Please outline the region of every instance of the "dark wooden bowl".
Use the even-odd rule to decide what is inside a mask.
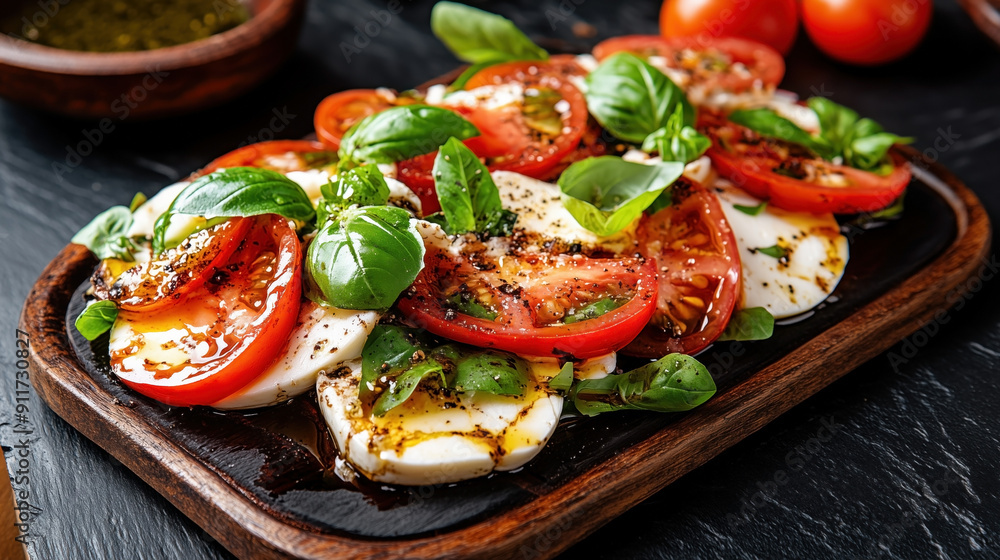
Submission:
[[[250,9],[251,19],[235,28],[195,42],[152,50],[121,53],[90,53],[52,48],[0,35],[0,95],[16,102],[65,115],[84,118],[152,118],[170,116],[220,104],[256,85],[276,69],[291,53],[295,46],[305,11],[305,0],[244,0]]]
[[[1000,45],[1000,1],[996,0],[958,0],[962,6],[970,15],[975,23],[980,29],[985,34],[993,40],[998,45]]]

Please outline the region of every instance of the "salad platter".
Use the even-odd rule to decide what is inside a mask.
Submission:
[[[30,334],[32,383],[53,410],[135,472],[240,558],[395,557],[550,557],[657,490],[721,452],[927,322],[957,299],[990,247],[989,221],[975,197],[950,173],[871,121],[827,100],[768,105],[776,80],[753,80],[722,95],[698,80],[721,72],[729,77],[780,65],[754,45],[719,43],[725,56],[695,53],[706,66],[675,73],[662,40],[634,37],[602,42],[591,59],[547,55],[498,18],[473,11],[453,18],[506,32],[507,60],[466,58],[474,67],[437,85],[402,94],[374,90],[334,94],[316,111],[318,143],[290,141],[264,159],[262,144],[224,156],[184,183],[96,218],[42,273],[22,311],[21,328]],[[273,384],[259,367],[247,377],[244,355],[287,365],[298,350],[244,350],[280,329],[257,322],[225,340],[222,368],[205,361],[189,321],[187,339],[154,338],[170,309],[180,304],[186,316],[228,288],[268,312],[290,300],[303,309],[297,328],[313,313],[349,313],[365,332],[358,343],[306,339],[310,366],[323,348],[348,354]],[[511,431],[453,431],[461,439],[485,439],[499,446],[488,454],[456,444],[416,460],[410,451],[438,437],[424,435],[387,446],[370,432],[431,402],[427,415],[524,399],[552,403],[555,417],[540,436],[507,446]],[[692,277],[680,293],[664,283],[669,271],[698,265],[691,235],[659,252],[663,238],[646,243],[658,216],[677,218],[690,200],[706,200],[700,220],[719,215],[717,198],[725,203],[731,223],[780,218],[805,226],[774,243],[745,246],[746,230],[730,234],[726,218],[715,218],[728,272]],[[326,254],[362,219],[397,229],[399,246],[418,240],[420,266],[408,267],[405,252],[394,254],[397,277],[359,284]],[[749,283],[779,283],[746,263],[784,270],[807,259],[806,230],[831,236],[810,291],[789,283],[777,301]],[[530,288],[488,284],[505,260],[525,266],[540,259],[555,269],[577,266],[573,280],[531,269],[572,292],[538,304]],[[645,77],[655,110],[648,120],[627,117],[643,110],[606,84],[627,83],[635,72]],[[511,114],[529,123],[531,143],[515,158],[494,148]],[[431,146],[385,135],[425,121],[450,132]],[[613,205],[583,188],[603,166],[617,178]],[[556,315],[517,331],[518,314],[501,295]],[[707,310],[686,324],[695,288],[718,281]],[[217,213],[264,183],[280,194]],[[558,209],[516,202],[552,188]],[[636,241],[611,263],[609,241],[619,235]],[[197,221],[170,245],[171,229],[187,213]],[[819,125],[798,125],[783,117],[804,112],[819,116]],[[160,358],[178,345],[191,347],[186,362]],[[614,281],[598,286],[594,263],[615,271]],[[407,350],[403,362],[382,351],[390,342]],[[461,57],[461,31],[442,35]],[[163,341],[161,354],[143,352],[144,339]],[[153,270],[167,271],[168,281],[149,285]],[[406,204],[386,202],[399,183]],[[324,177],[307,196],[307,174]],[[586,364],[612,363],[592,378]],[[506,252],[497,262],[482,260],[499,246]],[[417,341],[426,330],[444,347]],[[683,83],[700,117],[671,79]],[[267,296],[255,299],[263,269]],[[309,165],[286,174],[288,159]],[[849,136],[832,134],[830,115]],[[905,210],[895,201],[906,187]],[[758,173],[763,161],[777,173]],[[247,314],[233,303],[229,315]]]

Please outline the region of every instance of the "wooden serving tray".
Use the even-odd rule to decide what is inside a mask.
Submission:
[[[82,306],[80,290],[96,261],[79,245],[68,245],[45,269],[26,301],[19,324],[31,337],[31,378],[36,390],[55,412],[138,475],[240,558],[330,558],[551,557],[619,514],[736,443],[910,333],[946,309],[980,267],[990,248],[990,220],[974,194],[949,172],[908,147],[901,151],[915,166],[903,218],[875,229],[848,228],[853,253],[844,278],[830,301],[791,327],[779,327],[769,341],[716,344],[699,356],[716,378],[720,392],[706,404],[687,414],[618,413],[564,422],[539,456],[520,471],[446,486],[405,488],[363,483],[348,485],[333,475],[335,452],[309,393],[281,406],[254,413],[221,413],[205,409],[172,409],[131,392],[110,375],[98,341],[94,347],[67,329],[67,316],[73,318]]]

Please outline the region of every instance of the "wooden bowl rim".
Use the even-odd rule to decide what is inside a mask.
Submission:
[[[109,76],[143,74],[155,71],[202,65],[223,59],[260,44],[295,22],[294,8],[306,0],[273,0],[268,6],[245,22],[230,30],[188,43],[144,51],[102,53],[67,50],[37,44],[0,34],[0,68],[4,65],[57,74],[84,76]]]

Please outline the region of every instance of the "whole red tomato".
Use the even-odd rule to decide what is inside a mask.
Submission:
[[[928,28],[933,10],[932,0],[803,0],[801,5],[803,22],[807,33],[816,45],[829,56],[840,61],[860,65],[878,65],[900,58],[914,48],[920,41]]]
[[[796,37],[798,20],[795,0],[665,0],[660,13],[660,29],[663,37],[703,37],[707,40],[722,37],[739,37],[767,44],[784,55],[788,52]]]

